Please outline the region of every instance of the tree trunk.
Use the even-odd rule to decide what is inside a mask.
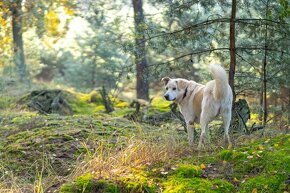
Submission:
[[[90,84],[91,82],[91,87],[93,90],[96,86],[96,65],[95,60],[96,62],[96,55],[93,59],[93,60],[90,65],[91,65],[91,79]]]
[[[259,111],[259,120],[261,124],[263,121],[263,107],[262,109],[263,105],[263,95],[264,97],[263,90],[263,82],[261,82],[261,84],[259,96],[259,104],[261,108]],[[260,76],[261,80],[263,80],[263,69],[262,72],[261,71]]]
[[[263,90],[262,95],[263,93],[263,107],[262,105],[263,113],[263,124],[261,125],[265,126],[266,125],[268,112],[267,105],[267,73],[266,69],[267,63],[267,51],[266,46],[267,48],[267,44],[265,41],[265,49],[263,65],[262,69],[263,75]],[[266,41],[267,33],[267,23],[266,25],[266,35],[265,39]]]
[[[263,113],[263,124],[261,125],[265,126],[266,125],[268,112],[267,105],[267,72],[266,68],[267,64],[267,51],[268,43],[267,45],[268,33],[267,34],[268,26],[266,21],[265,28],[265,34],[264,41],[265,46],[264,57],[262,69],[263,79],[263,92],[262,90],[263,96],[263,107],[262,105]],[[267,1],[266,6],[266,17],[267,19],[268,9],[268,5],[269,1]]]
[[[229,85],[231,86],[233,94],[233,105],[234,103],[236,98],[235,94],[234,83],[235,72],[236,64],[236,56],[235,51],[236,53],[235,42],[235,27],[236,9],[236,0],[232,0],[232,7],[230,23],[230,61],[229,78]]]
[[[290,123],[290,90],[288,87],[288,98],[287,109],[288,113],[287,111],[288,115],[288,119],[286,120],[288,120],[287,125],[289,125]]]
[[[12,19],[12,26],[13,40],[14,58],[14,62],[16,66],[18,75],[20,79],[20,81],[27,81],[26,72],[26,66],[25,62],[23,45],[22,30],[22,18],[21,13],[22,15],[21,6],[22,1],[18,0],[16,2],[11,5]]]
[[[147,68],[148,66],[146,58],[145,44],[144,27],[144,18],[142,6],[142,0],[132,0],[134,10],[135,32],[135,41],[136,47],[134,51],[136,67],[137,75],[136,74],[137,81],[136,88],[137,94],[137,98],[140,99],[149,100],[149,89],[148,74],[148,70]]]

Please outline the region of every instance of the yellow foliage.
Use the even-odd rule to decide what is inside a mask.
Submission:
[[[116,104],[115,107],[120,108],[122,108],[129,107],[129,103],[127,102],[120,102]]]
[[[4,27],[6,26],[6,20],[0,17],[1,26]]]
[[[6,36],[4,37],[3,38],[3,43],[7,44],[11,43],[11,39],[12,41],[11,37],[7,36]]]
[[[64,10],[66,14],[71,16],[74,15],[75,11],[72,9],[65,7],[64,6]]]
[[[60,3],[65,4],[70,1],[68,0],[60,0]]]
[[[255,122],[259,122],[259,114],[253,113],[251,113],[251,120],[253,120]]]
[[[60,19],[57,14],[57,13],[52,10],[50,10],[45,16],[45,26],[47,31],[52,35],[57,35],[58,33],[58,28],[60,23]]]

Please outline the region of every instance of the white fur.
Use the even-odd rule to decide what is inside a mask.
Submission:
[[[208,125],[216,116],[220,115],[222,116],[224,125],[225,141],[230,144],[230,139],[228,134],[231,118],[231,113],[232,103],[233,97],[231,88],[228,83],[227,76],[226,72],[221,66],[216,64],[209,65],[214,80],[209,81],[206,85],[202,85],[197,83],[193,81],[189,81],[184,79],[170,79],[167,77],[161,80],[166,80],[165,83],[167,90],[164,96],[168,95],[167,100],[175,101],[179,106],[181,112],[184,117],[187,127],[189,144],[192,145],[193,143],[193,139],[194,129],[189,125],[195,122],[200,123],[201,127],[201,133],[198,148],[201,148],[207,138]]]

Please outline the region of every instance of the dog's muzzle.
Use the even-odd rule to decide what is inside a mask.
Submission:
[[[170,99],[170,98],[169,94],[165,94],[164,97],[167,101],[172,101],[176,99],[174,98],[175,99]]]

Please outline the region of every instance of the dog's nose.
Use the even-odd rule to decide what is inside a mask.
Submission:
[[[166,100],[169,100],[169,95],[167,94],[165,94],[164,97]]]

